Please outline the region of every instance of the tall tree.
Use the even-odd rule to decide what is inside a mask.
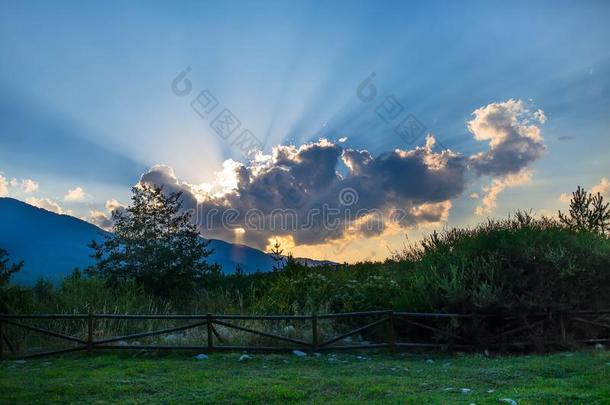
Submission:
[[[13,274],[21,270],[23,266],[23,261],[16,263],[9,263],[9,256],[8,252],[4,249],[0,247],[0,287],[3,287],[8,284],[12,275]]]
[[[9,258],[8,252],[4,249],[0,248],[0,313],[9,312],[7,301],[7,293],[8,289],[6,288],[9,283],[11,276],[15,273],[21,270],[23,266],[23,261],[16,263],[10,263]]]
[[[112,215],[114,220],[113,233],[107,236],[102,243],[92,241],[89,246],[95,251],[92,255],[97,264],[91,269],[92,273],[104,276],[113,284],[128,280],[134,280],[143,286],[145,290],[157,296],[174,299],[180,298],[192,291],[204,275],[210,272],[211,268],[205,260],[212,253],[207,248],[207,242],[202,239],[191,221],[190,213],[182,211],[181,193],[165,193],[162,187],[144,184],[140,184],[132,188],[132,205],[123,210],[115,210]]]
[[[605,203],[603,197],[599,192],[596,194],[589,193],[579,186],[576,191],[572,193],[572,197],[570,203],[569,213],[567,215],[559,211],[559,220],[566,226],[571,229],[579,231],[591,231],[606,235],[610,232],[610,203]]]

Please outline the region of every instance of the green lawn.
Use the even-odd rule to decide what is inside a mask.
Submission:
[[[517,356],[490,358],[478,355],[369,354],[365,353],[297,357],[293,355],[254,355],[251,360],[239,362],[240,353],[213,354],[206,360],[195,360],[192,356],[180,353],[158,357],[144,354],[103,354],[91,356],[80,355],[32,360],[22,363],[7,360],[0,364],[0,403],[22,402],[143,403],[221,403],[225,402],[272,403],[300,402],[313,403],[428,403],[501,404],[500,398],[510,398],[520,404],[559,403],[610,404],[610,352],[582,352],[535,356]]]

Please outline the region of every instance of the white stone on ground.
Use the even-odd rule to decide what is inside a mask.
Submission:
[[[305,357],[308,355],[304,352],[299,350],[293,350],[292,353],[297,356],[300,357]]]
[[[244,354],[240,356],[238,360],[239,361],[241,362],[251,360],[253,357],[249,355],[245,354]]]
[[[204,360],[208,359],[208,356],[205,354],[199,354],[193,357],[196,359],[199,360]]]

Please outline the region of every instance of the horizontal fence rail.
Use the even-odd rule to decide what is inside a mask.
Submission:
[[[0,314],[0,361],[9,352],[11,358],[29,358],[83,351],[90,353],[97,350],[182,350],[212,352],[217,351],[250,351],[283,352],[299,349],[313,352],[341,350],[371,349],[432,348],[455,349],[527,345],[527,342],[508,342],[508,338],[523,332],[534,332],[559,318],[561,338],[565,341],[568,327],[580,324],[604,330],[610,330],[607,316],[610,310],[565,312],[557,314],[537,313],[526,314],[520,317],[488,314],[426,313],[381,310],[373,311],[326,314],[296,315],[234,315],[230,314],[172,315],[114,314]],[[7,333],[7,327],[19,329],[62,340],[77,346],[19,356]],[[186,324],[96,339],[96,323],[111,321],[189,321]],[[483,341],[477,341],[471,336],[463,336],[439,325],[424,322],[445,320],[476,323],[494,320],[502,323],[502,327],[497,333]],[[236,324],[239,321],[255,321],[264,322],[293,321],[310,322],[311,339],[304,339]],[[141,344],[135,340],[204,328],[205,339],[199,344]],[[241,345],[229,344],[216,327],[237,331],[264,338],[285,345]],[[23,323],[32,320],[62,322],[86,322],[84,328],[85,338]],[[351,324],[349,330],[323,339],[320,330],[320,321],[345,322],[359,320],[367,323],[355,327]],[[409,341],[406,331],[417,330],[428,337],[428,341]],[[361,337],[365,332],[375,337],[375,341],[352,344],[350,339],[357,335]],[[610,343],[610,335],[602,338],[574,340],[583,344]]]

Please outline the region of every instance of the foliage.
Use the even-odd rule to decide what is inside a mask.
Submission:
[[[0,288],[8,285],[11,275],[21,270],[23,266],[23,261],[16,263],[9,263],[9,255],[7,251],[1,248],[0,249]]]
[[[273,271],[277,271],[282,269],[286,263],[287,258],[283,255],[284,250],[281,247],[281,246],[280,242],[276,240],[271,250],[271,256],[274,262],[273,269]]]
[[[87,277],[76,268],[70,276],[66,277],[60,285],[56,287],[46,280],[41,279],[30,289],[14,287],[8,295],[7,304],[9,313],[86,313],[90,312],[103,313],[169,313],[172,308],[169,302],[147,295],[141,286],[137,285],[135,281],[128,281],[119,285],[110,285],[103,278]]]
[[[118,284],[112,272],[98,272],[95,277],[87,277],[77,271],[56,289],[42,281],[30,290],[16,289],[7,295],[11,312],[123,312],[243,313],[291,314],[362,311],[384,309],[430,312],[457,312],[481,316],[500,313],[515,319],[527,314],[544,312],[554,319],[546,330],[547,336],[512,336],[527,341],[542,338],[547,340],[558,339],[558,313],[573,310],[594,310],[610,308],[610,238],[596,228],[572,226],[561,220],[534,217],[526,212],[518,212],[505,220],[489,220],[473,228],[456,228],[432,233],[416,245],[409,245],[384,263],[367,262],[348,265],[311,268],[299,263],[290,255],[285,256],[279,243],[273,248],[278,259],[274,272],[267,273],[223,275],[218,267],[210,267],[179,288],[183,291],[189,291],[188,295],[180,294],[175,287],[162,294],[143,279],[132,277]],[[475,327],[458,322],[446,323],[430,324],[453,334],[467,335],[483,341],[494,334],[495,325],[482,323]],[[122,231],[125,239],[144,232]],[[595,331],[592,327],[583,337],[595,338]],[[141,264],[128,262],[130,271]],[[122,251],[117,248],[112,254],[122,257]],[[582,199],[582,192],[577,192],[577,199]],[[126,267],[115,267],[118,273]],[[157,248],[157,241],[151,249]]]
[[[515,216],[503,221],[491,220],[473,229],[455,229],[433,234],[423,240],[420,248],[408,254],[419,258],[406,278],[410,287],[402,305],[421,310],[435,310],[470,313],[493,312],[550,311],[577,309],[592,309],[610,306],[610,241],[602,235],[586,231],[576,233],[549,218],[536,219],[527,213],[518,212]]]
[[[283,268],[275,273],[268,281],[268,286],[265,294],[258,299],[257,312],[274,313],[289,313],[300,314],[330,312],[344,312],[374,309],[387,309],[394,308],[400,292],[400,286],[383,267],[373,264],[359,264],[350,266],[338,271],[334,266],[308,267],[296,261],[289,255]]]
[[[559,220],[567,227],[571,230],[596,232],[602,234],[608,234],[610,231],[610,203],[604,203],[603,197],[599,192],[595,195],[587,192],[579,186],[575,192],[573,192],[570,204],[569,214],[567,215],[559,211]]]
[[[0,313],[8,311],[7,304],[8,297],[15,288],[13,287],[7,287],[9,283],[11,275],[21,270],[23,266],[23,261],[16,263],[9,263],[9,255],[7,251],[1,248],[0,249]]]
[[[205,274],[209,273],[211,269],[205,259],[211,252],[206,250],[207,242],[200,238],[188,212],[181,212],[181,193],[164,193],[162,187],[141,184],[133,188],[132,205],[124,210],[117,210],[113,212],[114,225],[112,234],[107,235],[103,243],[91,242],[90,246],[94,251],[92,256],[97,262],[91,273],[104,277],[115,286],[129,281],[134,281],[143,287],[145,291],[159,297],[176,299],[192,292]]]
[[[588,231],[575,232],[549,218],[535,219],[529,213],[517,212],[513,217],[498,221],[490,220],[472,229],[461,228],[432,233],[418,245],[410,246],[386,263],[361,263],[336,267],[306,267],[288,255],[282,268],[270,273],[222,275],[217,268],[202,275],[186,301],[151,294],[137,281],[121,285],[106,285],[104,279],[71,276],[53,294],[76,293],[80,284],[87,285],[76,301],[91,302],[91,307],[96,308],[104,301],[93,298],[104,290],[116,293],[115,301],[123,291],[140,291],[162,306],[169,301],[174,309],[186,312],[232,312],[255,313],[296,313],[358,311],[385,309],[417,311],[477,313],[540,311],[559,311],[575,309],[597,309],[610,307],[610,242],[605,236]],[[44,306],[44,298],[50,294],[39,284],[33,294],[39,307]],[[77,310],[66,305],[60,308],[71,311]]]

